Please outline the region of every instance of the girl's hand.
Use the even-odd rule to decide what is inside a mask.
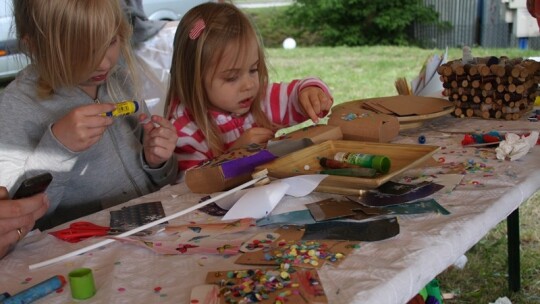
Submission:
[[[320,117],[324,117],[329,111],[333,104],[332,100],[321,88],[314,86],[310,86],[302,89],[299,93],[299,101],[307,115],[311,118],[314,123],[318,123]]]
[[[143,145],[144,153],[144,157],[150,168],[158,168],[172,156],[174,152],[178,138],[176,130],[171,122],[160,116],[152,115],[150,120],[143,125],[144,129]],[[147,114],[142,114],[138,117],[141,122],[147,119]]]
[[[265,144],[271,139],[275,136],[274,131],[265,128],[257,127],[252,127],[254,128],[247,129],[235,142],[230,148],[230,150],[236,149],[248,146],[250,144]]]
[[[104,113],[115,109],[115,104],[93,104],[78,107],[72,110],[65,116],[53,124],[52,131],[57,140],[70,150],[76,152],[84,151],[100,140],[107,127],[113,123],[113,119],[110,117],[100,116]]]

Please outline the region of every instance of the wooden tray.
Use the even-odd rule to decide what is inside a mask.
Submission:
[[[363,190],[376,188],[392,178],[408,169],[415,167],[430,159],[435,152],[441,148],[437,146],[405,144],[398,144],[363,142],[357,141],[337,140],[333,141],[328,141],[302,149],[255,168],[259,170],[267,169],[269,177],[284,178],[298,175],[311,174],[315,174],[323,168],[319,164],[319,158],[324,157],[332,159],[336,152],[355,152],[360,153],[384,155],[390,158],[391,162],[391,167],[388,173],[376,176],[372,178],[365,178],[338,176],[330,175],[321,182],[315,191],[351,195],[357,195]]]

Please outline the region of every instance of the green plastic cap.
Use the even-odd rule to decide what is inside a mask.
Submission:
[[[389,158],[385,156],[377,155],[372,159],[372,168],[376,169],[378,171],[383,173],[387,173],[390,169],[391,165],[391,162]]]
[[[88,268],[79,268],[70,272],[68,276],[70,284],[72,297],[75,299],[82,300],[90,298],[95,295],[96,291],[92,270]]]

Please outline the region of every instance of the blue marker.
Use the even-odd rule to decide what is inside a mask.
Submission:
[[[30,303],[47,295],[61,288],[66,284],[66,280],[64,276],[60,275],[57,275],[29,288],[3,300],[1,303],[4,304],[11,304],[18,303],[16,304]]]

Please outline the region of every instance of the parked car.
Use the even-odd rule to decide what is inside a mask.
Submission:
[[[2,0],[0,3],[0,81],[4,81],[13,78],[17,72],[28,64],[27,58],[18,51],[18,44],[13,23],[11,3],[11,0]]]
[[[190,1],[182,0],[143,0],[143,8],[145,12],[149,19],[154,20],[165,20],[172,21],[181,19],[183,15],[193,7],[206,2],[220,2],[217,0],[188,0]]]
[[[12,0],[0,0],[0,82],[8,81],[14,77],[18,72],[28,64],[28,58],[18,51],[18,43],[16,39],[16,32],[14,26],[12,11]],[[156,20],[180,20],[183,15],[191,8],[205,2],[213,1],[217,2],[220,0],[143,0],[143,8],[149,19]]]

